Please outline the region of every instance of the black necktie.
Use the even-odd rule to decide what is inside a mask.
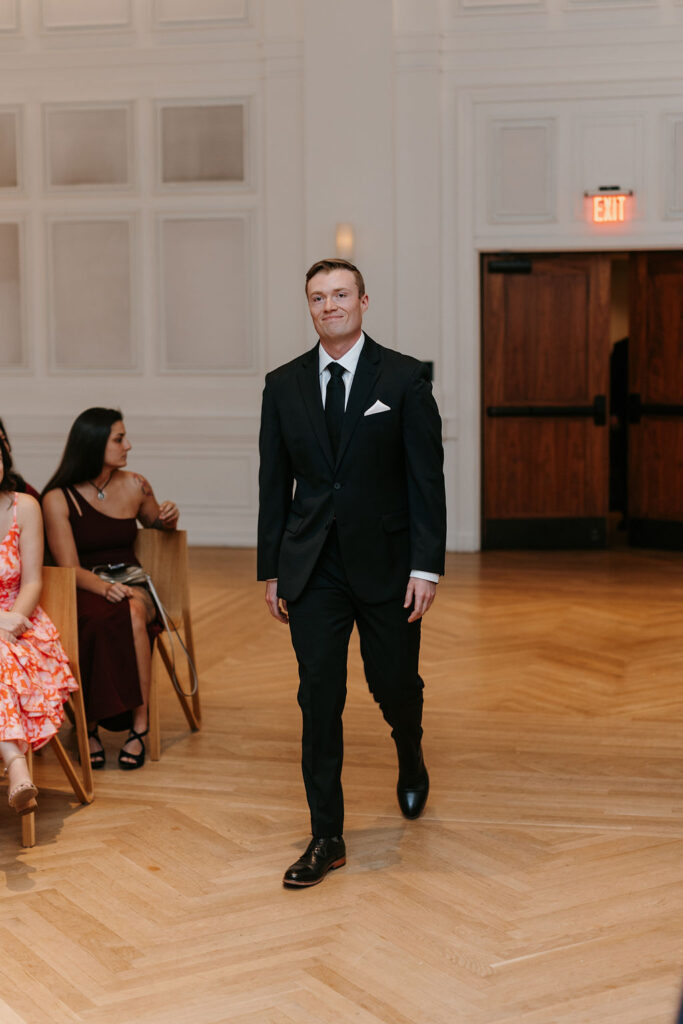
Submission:
[[[345,407],[345,388],[343,379],[344,367],[335,362],[330,362],[326,368],[331,373],[327,386],[325,404],[325,415],[328,432],[334,456],[337,456]]]

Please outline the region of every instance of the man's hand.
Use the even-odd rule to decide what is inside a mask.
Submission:
[[[271,580],[266,583],[266,590],[265,601],[272,616],[282,623],[288,623],[287,608],[287,602],[279,599],[277,593],[277,580]]]
[[[415,577],[410,577],[408,584],[404,604],[404,608],[408,609],[412,605],[413,609],[407,621],[410,623],[418,620],[428,611],[435,597],[437,584],[430,581]]]

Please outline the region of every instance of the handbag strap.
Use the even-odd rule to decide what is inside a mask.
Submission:
[[[169,638],[169,644],[171,660],[170,674],[172,683],[177,693],[185,698],[195,696],[198,691],[198,678],[193,659],[179,632],[177,627],[164,607],[159,597],[150,575],[145,572],[147,585],[159,614],[162,624]],[[192,682],[189,694],[184,692],[177,677],[174,640],[174,635],[179,643],[186,657]]]

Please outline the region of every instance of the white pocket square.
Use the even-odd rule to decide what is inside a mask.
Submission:
[[[390,411],[390,407],[378,399],[372,406],[365,411],[364,416],[374,415],[375,414],[386,411]]]

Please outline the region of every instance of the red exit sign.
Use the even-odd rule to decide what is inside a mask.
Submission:
[[[618,192],[595,193],[588,194],[590,215],[591,221],[596,224],[618,224],[629,220],[632,197],[632,192]]]

